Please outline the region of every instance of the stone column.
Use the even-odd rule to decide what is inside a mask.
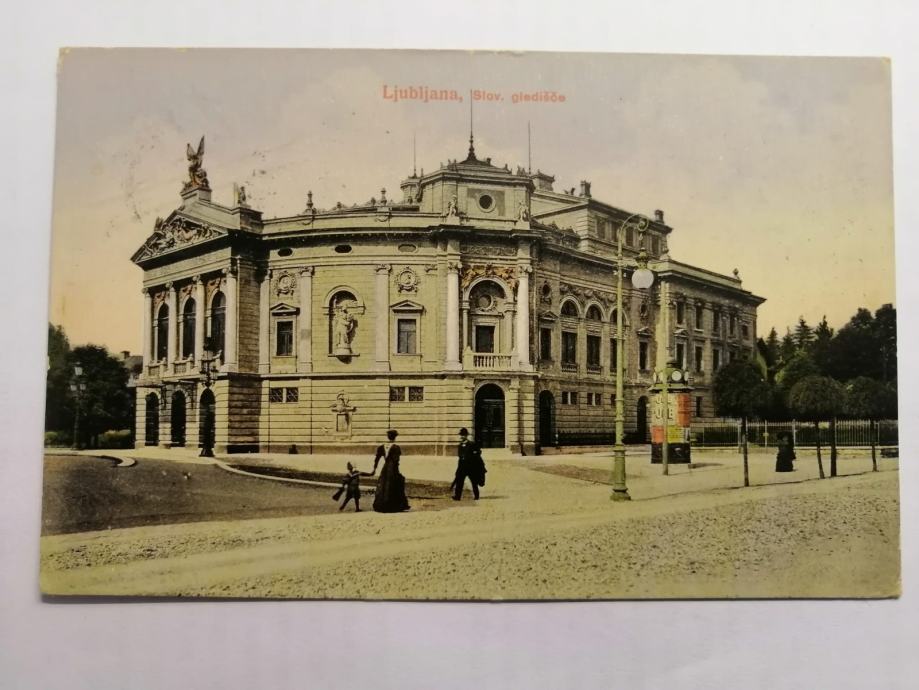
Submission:
[[[203,357],[205,333],[205,305],[206,297],[204,281],[197,275],[193,277],[194,285],[195,313],[194,350],[194,357],[196,365],[200,367]]]
[[[375,292],[376,319],[375,324],[375,369],[379,371],[388,371],[390,367],[389,323],[390,319],[389,310],[389,279],[391,267],[389,264],[381,264],[376,267]]]
[[[152,345],[152,296],[148,288],[144,288],[142,291],[144,303],[143,324],[143,343],[142,347],[143,361],[143,376],[147,376],[147,366],[151,363]]]
[[[459,280],[459,272],[460,266],[458,262],[450,261],[447,266],[446,307],[446,319],[445,328],[446,346],[445,369],[457,370],[461,368],[459,357],[459,295],[460,291]]]
[[[461,333],[462,337],[462,349],[465,350],[466,348],[471,346],[471,335],[469,329],[469,311],[470,307],[468,298],[461,301],[462,319],[462,329]]]
[[[171,282],[167,284],[168,294],[167,292],[168,320],[167,353],[167,372],[170,374],[174,373],[174,365],[176,357],[177,337],[177,295],[174,284]]]
[[[315,267],[307,266],[301,269],[299,286],[300,297],[299,331],[297,368],[298,372],[312,372],[312,281]]]
[[[530,344],[529,340],[530,332],[529,287],[529,278],[532,268],[528,265],[522,265],[518,267],[519,279],[516,302],[516,341],[519,367],[525,369],[530,369]]]
[[[230,267],[226,272],[226,309],[225,326],[226,330],[225,339],[224,364],[226,369],[235,371],[237,363],[238,321],[237,315],[238,309],[238,267],[232,263]]]
[[[259,307],[259,344],[258,351],[259,355],[258,366],[259,373],[268,373],[270,370],[270,324],[269,303],[270,297],[271,271],[265,271],[260,284]]]

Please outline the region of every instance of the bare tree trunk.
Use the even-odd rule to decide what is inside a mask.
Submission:
[[[814,422],[815,429],[816,435],[816,447],[818,464],[819,474],[820,479],[825,479],[825,475],[823,466],[822,461],[820,440],[819,433],[820,433],[819,426],[819,422]]]
[[[837,477],[837,446],[836,441],[837,421],[835,417],[833,417],[830,423],[831,437],[830,477]]]
[[[743,459],[744,481],[744,486],[748,488],[749,484],[748,453],[747,434],[747,420],[746,416],[742,416],[742,437]]]
[[[872,468],[874,472],[878,472],[877,458],[876,454],[877,428],[877,422],[874,420],[870,420],[869,425],[870,423],[869,431],[871,438],[872,464]]]

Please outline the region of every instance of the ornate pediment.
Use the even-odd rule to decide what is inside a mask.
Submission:
[[[558,320],[558,315],[551,311],[547,310],[539,312],[539,320],[542,321],[554,322]]]
[[[154,231],[141,248],[132,256],[132,261],[137,262],[195,244],[226,235],[227,231],[204,221],[194,220],[174,214],[167,221],[157,217],[154,227]]]
[[[288,316],[295,315],[300,312],[297,307],[284,303],[279,303],[270,308],[270,313],[274,316]]]
[[[390,307],[392,311],[399,312],[420,312],[424,311],[424,306],[417,302],[410,300],[403,300],[394,304]]]

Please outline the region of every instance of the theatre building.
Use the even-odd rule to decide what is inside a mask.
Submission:
[[[217,452],[369,452],[395,427],[405,452],[452,453],[458,428],[468,426],[484,446],[530,455],[544,447],[613,437],[616,367],[616,235],[622,227],[625,273],[623,296],[625,423],[628,441],[647,441],[651,375],[669,359],[685,370],[692,385],[692,411],[696,417],[712,416],[711,382],[720,365],[751,352],[756,340],[756,307],[764,300],[743,289],[739,275],[727,276],[675,261],[668,252],[669,228],[661,211],[652,214],[644,231],[625,221],[632,213],[593,197],[588,181],[576,188],[555,190],[554,177],[477,158],[471,139],[467,157],[403,180],[400,195],[380,194],[362,204],[314,204],[311,193],[298,216],[268,219],[247,203],[244,189],[237,187],[230,207],[214,202],[202,163],[203,147],[188,149],[189,173],[178,208],[156,222],[153,233],[131,259],[143,270],[143,370],[137,384],[137,445],[197,446],[204,425],[213,426]],[[643,246],[657,279],[649,290],[635,289],[628,280]]]

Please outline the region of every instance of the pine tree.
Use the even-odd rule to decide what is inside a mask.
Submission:
[[[795,329],[794,334],[794,340],[796,345],[799,350],[807,350],[813,342],[815,338],[813,329],[806,323],[805,319],[801,316]]]

